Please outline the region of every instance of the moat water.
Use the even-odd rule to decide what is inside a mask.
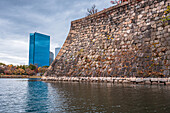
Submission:
[[[158,85],[136,85],[130,84],[132,85],[127,85],[117,84],[117,85],[110,83],[84,83],[64,82],[48,83],[40,81],[28,81],[28,79],[0,79],[0,113],[9,113],[30,112],[34,112],[65,113],[85,113],[83,112],[90,113],[96,112],[99,113],[157,113],[170,113],[170,86]]]

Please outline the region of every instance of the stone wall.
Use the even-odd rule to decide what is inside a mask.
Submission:
[[[58,55],[47,71],[44,76],[84,76],[102,77],[119,76],[153,76],[170,76],[170,22],[162,23],[161,19],[167,7],[170,2],[165,0],[142,0],[141,2],[135,3],[125,2],[119,5],[111,7],[95,14],[72,22],[70,31],[66,40]]]

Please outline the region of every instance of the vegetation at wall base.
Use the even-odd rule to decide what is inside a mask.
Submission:
[[[42,74],[40,75],[44,74],[48,67],[49,66],[38,67],[32,64],[28,65],[30,66],[26,65],[19,65],[15,66],[11,64],[9,65],[3,64],[5,63],[0,63],[0,75],[27,75],[32,76],[37,74],[38,73]]]

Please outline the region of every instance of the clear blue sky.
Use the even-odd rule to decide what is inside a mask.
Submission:
[[[111,3],[110,5],[110,0],[0,0],[0,62],[2,62],[8,64],[20,65],[21,64],[28,64],[29,38],[29,33],[36,32],[47,34],[51,36],[51,51],[54,52],[54,48],[59,47],[61,47],[65,40],[68,34],[70,27],[71,21],[78,19],[79,19],[86,16],[87,8],[89,8],[94,4],[96,4],[97,8],[100,11],[113,5]]]

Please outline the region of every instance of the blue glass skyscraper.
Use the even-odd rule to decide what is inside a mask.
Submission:
[[[54,55],[53,52],[50,52],[50,57],[49,64],[51,64],[52,63],[54,59]]]
[[[55,59],[58,54],[61,48],[55,48]]]
[[[50,51],[50,36],[42,34],[36,32],[34,33],[30,33],[30,37],[29,52],[29,64],[33,64],[38,66],[39,67],[45,66],[49,66],[49,57],[50,53],[49,55]]]

